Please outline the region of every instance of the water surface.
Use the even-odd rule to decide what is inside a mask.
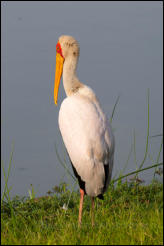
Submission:
[[[162,133],[162,66],[162,34],[162,2],[158,1],[154,2],[54,2],[43,1],[37,2],[33,1],[29,2],[1,1],[2,12],[2,101],[1,125],[2,133],[2,159],[7,170],[12,146],[14,142],[14,151],[12,167],[9,183],[12,187],[11,195],[27,195],[32,183],[38,196],[43,195],[54,186],[67,179],[67,175],[64,169],[60,165],[55,152],[55,143],[61,156],[63,156],[63,146],[58,127],[58,114],[61,103],[65,96],[62,84],[59,91],[58,107],[54,106],[53,95],[55,60],[55,47],[59,36],[63,34],[74,36],[79,41],[81,50],[78,68],[78,75],[81,81],[91,87],[96,93],[106,114],[110,117],[117,97],[121,96],[114,116],[113,125],[116,142],[115,160],[113,176],[118,175],[125,165],[133,140],[133,133],[135,128],[136,140],[136,152],[138,165],[142,161],[145,152],[147,124],[147,89],[150,88],[150,134],[153,135]],[[151,139],[149,149],[151,154],[144,166],[152,164],[151,158],[156,160],[160,145],[161,137]],[[137,169],[132,153],[126,172]],[[144,173],[142,177],[147,181],[151,180],[152,171]],[[2,176],[2,190],[5,184]],[[68,182],[72,183],[71,178]]]

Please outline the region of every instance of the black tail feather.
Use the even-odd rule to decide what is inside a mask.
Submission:
[[[99,194],[97,197],[102,200],[104,200],[104,198],[103,194]]]

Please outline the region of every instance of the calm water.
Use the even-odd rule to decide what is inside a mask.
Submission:
[[[144,156],[146,140],[147,118],[147,88],[150,88],[150,135],[162,134],[162,100],[163,96],[162,91],[163,82],[162,63],[163,55],[162,44],[162,15],[162,2],[56,2],[13,2],[2,1],[2,23],[2,104],[1,123],[2,135],[1,139],[2,147],[2,159],[7,170],[12,146],[14,142],[14,154],[9,186],[12,186],[11,195],[27,195],[32,183],[38,196],[43,195],[54,186],[65,180],[71,183],[64,169],[60,165],[55,152],[55,143],[61,156],[63,156],[63,146],[58,127],[58,115],[60,104],[66,95],[61,83],[59,92],[58,107],[54,106],[53,97],[55,58],[56,53],[55,48],[59,36],[63,34],[74,36],[79,42],[81,50],[78,68],[78,75],[81,81],[90,86],[96,93],[106,113],[110,117],[116,99],[119,94],[120,98],[114,117],[113,124],[116,141],[115,161],[113,175],[118,175],[125,165],[133,140],[133,132],[135,128],[137,161],[139,165]],[[149,151],[150,155],[144,166],[152,164],[151,157],[156,161],[161,141],[161,136],[150,140]],[[126,172],[136,169],[133,152],[132,154]],[[152,178],[152,170],[140,176],[148,182]],[[4,181],[2,176],[2,191],[4,186]]]

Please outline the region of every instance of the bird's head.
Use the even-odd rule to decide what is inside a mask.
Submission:
[[[63,65],[65,60],[69,58],[76,59],[79,57],[79,51],[80,51],[78,42],[71,36],[67,36],[64,35],[60,36],[58,41],[56,45],[56,67],[55,76],[54,95],[54,101],[57,106],[58,91],[63,70]]]

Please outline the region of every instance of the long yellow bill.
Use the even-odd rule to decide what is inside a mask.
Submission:
[[[56,69],[55,74],[54,89],[54,101],[57,106],[58,93],[59,85],[60,85],[60,81],[62,74],[63,68],[64,58],[58,53],[56,53]]]

